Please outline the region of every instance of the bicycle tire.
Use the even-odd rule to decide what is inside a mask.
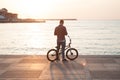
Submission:
[[[50,49],[47,53],[47,59],[52,62],[56,60],[57,56],[57,50],[53,49]]]
[[[73,48],[69,48],[71,49],[68,49],[66,53],[66,57],[70,60],[74,60],[78,57],[78,53],[77,49]]]

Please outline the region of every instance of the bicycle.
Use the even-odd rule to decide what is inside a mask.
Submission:
[[[71,39],[69,35],[67,35],[69,39],[69,43],[68,44],[65,48],[65,52],[66,56],[69,60],[74,60],[78,57],[78,53],[77,49],[71,47]],[[47,59],[52,62],[56,60],[57,60],[57,59],[60,55],[61,53],[62,55],[62,49],[60,47],[59,51],[57,51],[57,47],[54,48],[56,49],[50,49],[47,53]],[[58,56],[57,57],[57,55],[58,55]]]

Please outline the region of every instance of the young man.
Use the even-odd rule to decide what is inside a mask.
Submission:
[[[67,31],[65,26],[62,24],[64,24],[64,20],[60,20],[59,25],[55,28],[54,35],[58,36],[57,37],[57,51],[59,51],[61,45],[62,47],[62,61],[66,61],[64,53],[66,44],[65,35],[67,35]],[[59,56],[57,59],[59,60]],[[58,55],[58,54],[57,53],[57,55]]]

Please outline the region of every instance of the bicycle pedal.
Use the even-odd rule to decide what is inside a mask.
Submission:
[[[59,57],[58,59],[55,60],[60,61]]]

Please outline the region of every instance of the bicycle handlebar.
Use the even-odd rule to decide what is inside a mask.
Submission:
[[[68,37],[70,42],[69,43],[69,47],[71,43],[71,39],[69,35],[66,36]]]

